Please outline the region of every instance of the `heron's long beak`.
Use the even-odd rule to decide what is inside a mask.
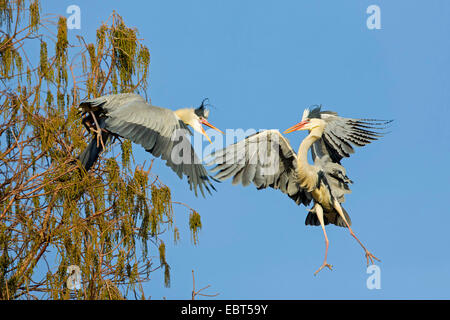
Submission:
[[[306,121],[302,121],[295,125],[284,131],[284,134],[290,133],[295,131],[303,129],[301,128],[309,122],[305,120]]]
[[[202,124],[207,126],[221,133],[222,134],[224,134],[221,130],[215,127],[211,124],[205,119],[201,119],[200,121]],[[203,128],[202,126],[202,131],[203,135],[207,138],[210,143],[212,143],[210,139]]]

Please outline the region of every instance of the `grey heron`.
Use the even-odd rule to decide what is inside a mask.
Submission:
[[[208,126],[222,133],[222,132],[208,122],[209,110],[205,108],[206,98],[198,108],[185,108],[172,111],[172,110],[151,105],[140,95],[131,93],[123,93],[103,96],[82,102],[79,106],[79,110],[87,115],[82,120],[87,129],[97,133],[88,146],[78,158],[87,172],[98,158],[110,136],[120,136],[142,146],[148,152],[157,157],[161,157],[172,170],[181,178],[187,176],[190,189],[194,189],[195,195],[197,195],[197,186],[204,197],[203,186],[210,194],[210,187],[214,189],[207,172],[195,153],[190,142],[186,139],[186,135],[192,134],[188,126],[201,133],[211,142],[202,125]],[[173,159],[178,154],[183,161]],[[181,144],[181,148],[177,148],[177,144]]]
[[[293,150],[288,140],[277,130],[265,130],[249,136],[242,140],[212,154],[212,159],[206,165],[216,165],[210,172],[217,172],[214,178],[222,181],[231,178],[234,185],[239,184],[246,186],[252,183],[256,186],[258,190],[268,188],[277,189],[286,194],[298,204],[309,205],[312,200],[313,204],[307,215],[305,225],[322,226],[326,246],[324,262],[315,273],[316,274],[325,267],[332,269],[331,265],[327,263],[327,258],[329,242],[324,225],[331,224],[348,228],[351,234],[364,249],[368,265],[378,259],[363,245],[352,230],[350,217],[341,204],[345,199],[345,195],[351,192],[349,186],[352,182],[347,176],[345,168],[340,163],[341,159],[350,156],[354,151],[353,146],[363,146],[383,136],[384,132],[376,131],[385,128],[390,121],[367,119],[356,119],[339,117],[337,113],[329,111],[321,111],[321,107],[316,107],[311,110],[305,109],[301,122],[288,129],[283,133],[288,133],[300,130],[308,130],[309,134],[301,143],[297,155]],[[308,150],[311,150],[313,165],[308,163]],[[265,171],[270,165],[275,166],[272,171]]]

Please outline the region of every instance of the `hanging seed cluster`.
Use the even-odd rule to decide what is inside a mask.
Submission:
[[[168,230],[172,230],[175,243],[181,239],[179,229],[175,226],[170,189],[154,179],[150,172],[136,166],[133,159],[133,149],[130,142],[110,144],[89,173],[82,169],[76,157],[80,154],[92,137],[83,126],[76,107],[84,99],[117,92],[145,92],[149,72],[150,52],[140,40],[136,29],[128,27],[120,16],[115,13],[97,30],[95,43],[87,43],[80,37],[78,43],[69,44],[66,20],[63,16],[54,21],[42,12],[40,0],[0,0],[0,80],[2,84],[0,88],[0,299],[30,299],[34,297],[52,299],[120,299],[126,296],[143,296],[139,289],[139,284],[150,279],[155,269],[164,272],[164,285],[170,286],[170,269],[166,247]],[[81,269],[81,289],[73,293],[67,288],[68,268],[73,265]],[[198,243],[198,231],[201,227],[200,216],[195,212],[189,222],[194,242]],[[19,33],[12,33],[17,21]],[[24,47],[29,48],[25,57]]]

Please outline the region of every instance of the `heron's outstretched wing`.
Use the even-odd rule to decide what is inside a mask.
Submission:
[[[301,187],[297,182],[297,167],[296,154],[292,149],[287,139],[282,136],[277,130],[265,130],[257,133],[212,154],[213,159],[207,163],[208,166],[217,165],[210,171],[218,173],[213,177],[219,180],[225,180],[229,178],[233,178],[232,183],[237,184],[241,183],[246,186],[252,183],[259,189],[263,189],[269,187],[277,189],[286,194],[298,204],[308,205],[312,199],[311,194]]]
[[[339,116],[334,112],[319,110],[322,108],[318,107],[310,111],[305,113],[303,117],[314,118],[319,118],[326,121],[327,125],[321,138],[313,146],[311,150],[313,157],[318,156],[329,155],[332,161],[338,163],[345,157],[349,157],[354,151],[354,146],[361,147],[385,135],[381,130],[386,129],[386,126],[393,121],[391,120],[362,119],[344,118]]]
[[[181,178],[186,174],[191,190],[194,189],[196,196],[198,186],[204,196],[203,186],[210,194],[210,188],[215,190],[206,170],[195,153],[187,136],[190,132],[186,125],[171,110],[150,105],[140,96],[136,94],[118,94],[116,95],[104,96],[81,103],[79,108],[84,111],[91,110],[97,113],[101,117],[105,117],[105,129],[113,133],[139,144],[147,151],[157,157],[161,157],[172,170]]]

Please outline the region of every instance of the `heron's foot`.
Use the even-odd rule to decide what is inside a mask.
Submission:
[[[376,257],[371,253],[367,250],[366,249],[365,257],[366,255],[367,262],[367,266],[370,266],[368,265],[374,264],[374,259],[379,262],[382,261]]]
[[[96,129],[92,127],[90,129],[96,136],[97,143],[97,147],[102,146],[102,147],[104,151],[105,147],[102,137],[102,129]]]
[[[333,266],[327,263],[325,262],[327,261],[325,261],[318,270],[315,271],[314,275],[316,275],[325,267],[326,267],[332,271],[332,268]]]

